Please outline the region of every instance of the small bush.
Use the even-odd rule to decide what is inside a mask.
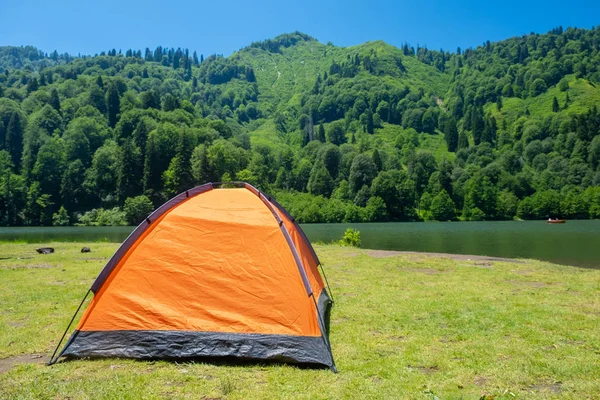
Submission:
[[[352,228],[348,228],[344,233],[344,234],[342,238],[339,242],[340,245],[345,246],[360,247],[361,244],[360,233],[359,231]]]
[[[111,209],[93,209],[78,217],[78,225],[89,226],[122,226],[127,224],[125,213],[120,208],[116,207]]]
[[[53,214],[52,221],[53,219],[53,225],[56,226],[68,226],[70,222],[70,221],[67,210],[62,206],[61,206],[57,213]]]

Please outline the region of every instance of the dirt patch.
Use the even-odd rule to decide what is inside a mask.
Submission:
[[[486,378],[481,376],[477,376],[474,380],[474,384],[478,386],[485,386],[488,382],[489,380]]]
[[[401,342],[406,340],[406,338],[405,336],[395,335],[390,335],[388,338],[391,340],[397,341]]]
[[[409,365],[406,367],[412,370],[416,370],[426,375],[431,375],[439,371],[439,367],[437,366],[413,366]]]
[[[374,250],[370,250],[366,253],[373,258],[384,258],[404,255],[421,256],[440,258],[447,258],[455,260],[480,261],[492,261],[518,263],[526,263],[526,261],[507,258],[502,258],[485,256],[457,254],[439,253],[425,252],[403,251]]]
[[[26,355],[22,355],[1,359],[0,360],[0,374],[8,371],[14,366],[20,364],[40,364],[48,362],[48,357],[40,354],[28,354]]]
[[[349,319],[345,317],[341,317],[339,318],[333,319],[331,322],[335,324],[342,323],[348,321]]]
[[[405,270],[411,272],[422,273],[428,275],[435,275],[440,274],[447,271],[442,271],[434,269],[428,268],[410,268]]]
[[[529,275],[530,275],[535,272],[531,270],[514,270],[512,272],[518,275],[526,276]]]
[[[57,265],[47,264],[33,264],[33,265],[13,266],[12,266],[8,268],[12,270],[23,269],[46,269],[55,268],[59,267]]]
[[[17,328],[21,328],[25,326],[25,320],[21,321],[9,321],[7,324],[12,327]]]
[[[533,392],[546,392],[554,394],[561,394],[562,392],[562,382],[553,382],[555,383],[547,384],[538,384],[530,385],[527,389],[528,391]]]
[[[507,282],[517,285],[521,285],[530,287],[535,288],[542,288],[552,286],[552,284],[548,284],[543,282],[535,281],[527,281],[511,280],[507,280]]]
[[[492,269],[493,265],[494,264],[488,261],[482,261],[480,262],[474,262],[473,265],[478,267],[481,268],[488,269]]]

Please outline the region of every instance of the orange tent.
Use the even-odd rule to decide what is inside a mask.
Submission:
[[[92,357],[120,357],[146,359],[191,359],[205,357],[225,357],[325,365],[335,370],[325,321],[331,302],[318,268],[320,263],[311,245],[295,220],[273,199],[246,183],[222,185],[209,183],[182,193],[160,207],[135,229],[105,266],[90,289],[94,295],[68,342],[52,363],[62,356],[69,358]]]

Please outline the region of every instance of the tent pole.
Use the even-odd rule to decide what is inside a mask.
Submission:
[[[50,360],[47,364],[49,366],[54,365],[60,356],[60,354],[58,357],[54,358],[59,348],[62,343],[72,324],[89,294],[91,291],[91,287],[86,293],[75,313],[72,318],[61,338]]]
[[[319,265],[320,268],[326,283],[329,295],[330,295],[333,304],[334,303],[335,303],[333,295],[329,285],[328,280],[326,275],[322,264],[320,262]]]

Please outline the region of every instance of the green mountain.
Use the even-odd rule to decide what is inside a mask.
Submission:
[[[199,55],[184,49],[111,50],[92,56],[46,54],[32,47],[0,47],[0,225],[98,224],[136,223],[149,211],[174,194],[205,181],[246,180],[273,194],[302,222],[342,222],[435,219],[529,219],[562,216],[568,218],[598,218],[600,214],[600,89],[600,29],[557,28],[543,35],[533,34],[455,52],[435,51],[403,45],[400,49],[379,41],[345,48],[323,43],[298,32],[251,44],[228,57]]]

